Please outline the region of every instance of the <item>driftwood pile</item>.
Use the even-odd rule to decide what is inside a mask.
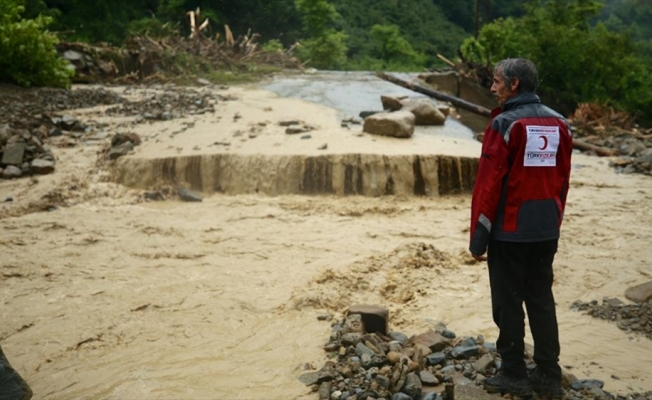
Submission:
[[[574,114],[569,120],[573,128],[574,136],[594,147],[585,149],[603,156],[619,156],[611,164],[621,172],[626,173],[640,173],[652,175],[652,128],[645,129],[640,128],[635,125],[633,116],[623,111],[618,111],[611,107],[584,103],[579,105]]]
[[[194,22],[199,18],[199,10],[187,13],[190,17],[191,33],[188,37],[177,34],[163,37],[133,36],[127,39],[123,47],[63,42],[57,46],[58,53],[75,69],[74,83],[104,82],[125,83],[140,83],[163,82],[170,80],[170,76],[186,76],[189,70],[195,72],[209,72],[213,70],[225,70],[236,72],[248,69],[252,65],[263,65],[281,68],[302,68],[301,62],[292,55],[296,45],[286,49],[273,52],[265,50],[256,42],[261,36],[248,30],[247,34],[235,37],[228,25],[224,25],[224,34],[206,35],[207,20],[197,27]]]

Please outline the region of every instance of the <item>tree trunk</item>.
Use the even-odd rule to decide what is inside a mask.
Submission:
[[[376,72],[376,76],[382,79],[403,87],[434,98],[438,100],[449,102],[458,107],[475,113],[486,117],[490,117],[491,111],[483,107],[466,101],[457,97],[453,96],[431,89],[415,84],[408,82],[382,72]]]

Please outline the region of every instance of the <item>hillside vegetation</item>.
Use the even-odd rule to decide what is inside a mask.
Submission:
[[[53,47],[58,40],[121,45],[131,35],[161,36],[174,32],[189,33],[187,11],[201,9],[201,22],[208,17],[208,27],[204,32],[213,37],[224,33],[224,25],[228,25],[236,36],[244,34],[250,29],[259,34],[270,52],[300,43],[295,52],[308,66],[322,69],[418,71],[444,66],[438,54],[453,60],[488,66],[505,57],[529,57],[539,66],[542,80],[541,92],[567,113],[580,102],[596,102],[613,106],[637,114],[643,122],[652,122],[652,96],[648,88],[652,87],[652,2],[644,0],[527,0],[520,2],[502,0],[158,0],[0,0],[0,42],[6,56],[0,63],[0,79],[24,85],[67,86],[70,74],[56,58]]]

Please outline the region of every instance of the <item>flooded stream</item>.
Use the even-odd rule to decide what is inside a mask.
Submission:
[[[320,72],[291,75],[278,75],[270,82],[266,84],[261,88],[274,92],[282,97],[294,98],[308,101],[329,107],[338,110],[340,117],[349,116],[358,116],[361,111],[382,111],[380,96],[386,94],[404,96],[408,96],[412,98],[428,98],[426,96],[393,84],[376,77],[373,72],[319,71]],[[449,115],[444,126],[416,127],[421,131],[461,138],[473,138],[473,132],[468,127]],[[412,73],[393,73],[393,75],[408,81],[416,79],[418,74]]]

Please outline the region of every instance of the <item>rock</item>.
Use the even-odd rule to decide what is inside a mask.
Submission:
[[[64,115],[61,119],[61,127],[65,130],[71,131],[75,129],[77,126],[78,120],[74,117],[70,115]]]
[[[446,105],[438,105],[437,107],[440,112],[445,116],[447,117],[450,115],[451,111],[451,107]]]
[[[375,377],[376,382],[378,382],[379,386],[386,390],[390,388],[391,383],[388,377],[384,375],[380,375],[380,374]]]
[[[48,133],[48,136],[51,137],[55,137],[62,136],[63,133],[61,129],[57,127],[53,127],[55,128],[50,129]]]
[[[386,355],[387,359],[390,363],[395,364],[399,363],[401,359],[401,354],[396,352],[391,351]]]
[[[353,124],[358,125],[362,124],[363,123],[363,119],[359,117],[353,117],[350,122]]]
[[[646,302],[652,298],[652,281],[645,283],[627,289],[625,293],[626,298],[630,300],[638,303],[642,303]]]
[[[296,120],[283,120],[278,122],[279,126],[286,127],[288,127],[294,125],[298,125],[302,124],[302,121]]]
[[[3,178],[8,179],[16,178],[21,177],[22,173],[21,169],[13,165],[8,165],[10,166],[5,167],[2,173],[3,174]]]
[[[595,387],[596,388],[602,389],[604,386],[604,382],[600,380],[594,379],[581,379],[576,381],[571,384],[571,388],[574,390],[590,390],[590,389]]]
[[[334,317],[335,316],[331,313],[322,313],[324,314],[320,314],[317,316],[317,320],[324,321],[331,321]]]
[[[420,370],[419,376],[423,385],[428,386],[436,386],[440,383],[436,377],[431,372],[426,370],[422,370],[421,372]]]
[[[415,116],[411,112],[399,111],[398,112],[390,113],[375,114],[366,118],[364,122],[363,131],[371,134],[401,138],[409,138],[413,135],[415,127]]]
[[[302,383],[307,386],[311,386],[318,383],[319,378],[320,374],[320,371],[312,371],[314,372],[309,372],[301,375],[298,379]]]
[[[178,193],[180,197],[183,201],[190,202],[202,202],[203,200],[202,196],[198,193],[190,190],[184,189],[179,189]]]
[[[198,78],[197,81],[198,84],[205,86],[210,86],[211,84],[211,82],[203,78]]]
[[[390,332],[388,335],[389,338],[400,343],[404,345],[408,342],[409,338],[404,334],[400,332]]]
[[[2,164],[7,165],[12,165],[17,166],[22,164],[26,146],[24,143],[12,143],[14,144],[9,144],[5,147],[2,158]]]
[[[363,356],[365,354],[372,358],[375,354],[374,352],[362,343],[360,343],[360,342],[356,344],[355,349],[355,353],[362,358],[362,354]]]
[[[446,359],[446,355],[445,354],[441,352],[436,352],[438,353],[433,353],[427,356],[426,357],[426,358],[428,365],[441,365],[445,364]]]
[[[305,127],[295,126],[291,126],[286,128],[285,133],[288,134],[292,135],[293,134],[298,134],[307,132],[310,131],[304,128]]]
[[[341,338],[341,341],[342,345],[349,346],[353,346],[358,345],[356,344],[360,342],[362,336],[360,333],[354,332],[348,332],[350,333],[343,334]]]
[[[48,160],[40,159],[36,159],[31,162],[30,168],[30,172],[34,174],[48,174],[54,172],[55,168],[54,162]]]
[[[479,346],[458,346],[453,348],[450,353],[451,357],[457,360],[461,360],[462,359],[467,360],[477,354],[479,350]]]
[[[400,110],[404,105],[400,102],[409,98],[406,96],[385,95],[381,95],[381,102],[384,110],[396,111]]]
[[[443,329],[445,330],[441,331],[442,336],[449,339],[455,339],[456,337],[456,336],[455,332],[452,331],[447,329]]]
[[[146,192],[144,193],[144,197],[146,200],[155,201],[160,201],[164,200],[164,197],[162,193],[158,191],[153,191],[155,192]]]
[[[421,395],[422,389],[422,385],[421,381],[419,377],[416,373],[412,372],[408,373],[406,381],[402,389],[402,392],[406,393],[412,398],[416,398]]]
[[[328,148],[328,144],[326,143],[318,147],[318,150],[326,150]]]
[[[414,337],[410,339],[410,343],[421,344],[429,348],[435,353],[441,351],[450,345],[450,340],[445,338],[440,334],[430,329],[429,331]]]
[[[359,117],[363,119],[365,119],[370,116],[373,115],[380,113],[383,113],[383,111],[363,111],[359,113]]]
[[[446,390],[451,392],[449,397],[455,400],[493,400],[502,399],[502,397],[498,395],[494,394],[489,394],[483,390],[477,387],[470,385],[455,385]]]
[[[118,146],[127,142],[131,142],[133,146],[140,145],[142,141],[139,135],[135,133],[130,133],[126,134],[117,134],[112,137],[111,142],[111,146],[114,147]]]
[[[427,99],[411,101],[402,101],[403,107],[400,111],[409,111],[415,115],[415,121],[416,125],[442,125],[445,123],[446,117],[437,107],[433,102]]]
[[[410,396],[406,394],[401,392],[397,392],[392,395],[391,400],[412,400],[414,399]]]
[[[114,160],[118,158],[126,155],[130,153],[134,149],[134,145],[129,141],[126,142],[111,148],[107,154],[107,159]]]
[[[331,386],[332,388],[331,382],[324,382],[320,385],[319,390],[319,400],[330,400],[331,390]]]
[[[64,52],[61,56],[64,60],[73,61],[83,61],[83,55],[80,53],[76,51],[70,50],[68,50]]]
[[[473,368],[479,373],[484,374],[486,374],[489,368],[493,367],[495,361],[492,355],[490,354],[485,354],[473,364]]]

